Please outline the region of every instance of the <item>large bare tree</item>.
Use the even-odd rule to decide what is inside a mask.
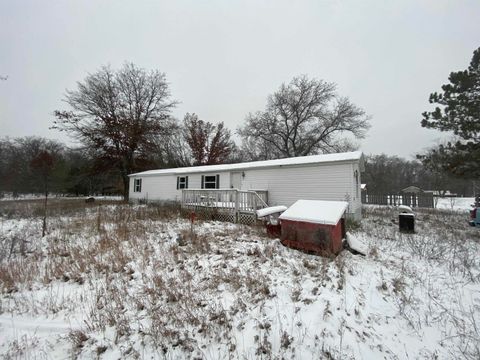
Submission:
[[[219,164],[227,162],[235,147],[234,143],[231,139],[230,131],[225,127],[223,121],[215,125],[207,121],[199,119],[197,115],[187,113],[184,118],[184,133],[185,141],[189,146],[193,160],[194,165],[206,165]]]
[[[363,138],[369,127],[369,118],[362,109],[351,103],[348,98],[339,96],[336,92],[334,84],[315,79],[310,79],[306,76],[295,77],[289,84],[282,84],[276,92],[269,96],[265,110],[247,116],[245,125],[238,131],[243,140],[243,148],[247,147],[251,157],[264,158],[273,158],[299,156],[352,149],[353,145],[349,136],[358,139]]]
[[[77,90],[67,91],[64,100],[70,107],[71,111],[55,111],[56,120],[53,127],[66,131],[91,148],[96,150],[100,158],[111,164],[118,171],[122,178],[124,187],[124,196],[128,198],[129,173],[138,170],[147,163],[159,137],[167,134],[170,130],[172,120],[169,114],[176,104],[171,98],[165,75],[157,70],[147,71],[127,62],[122,68],[116,71],[107,66],[102,67],[98,72],[89,75],[82,81],[77,83]]]

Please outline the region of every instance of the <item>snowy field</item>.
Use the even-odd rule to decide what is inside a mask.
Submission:
[[[1,193],[0,201],[10,201],[33,200],[40,200],[44,199],[44,194],[39,193],[23,194],[19,194],[15,196],[11,193]],[[49,194],[49,198],[58,199],[66,199],[70,200],[77,199],[86,199],[90,196],[81,196],[77,197],[73,196],[66,196],[63,194]],[[111,195],[107,196],[99,195],[100,196],[94,195],[96,196],[91,196],[97,200],[102,200],[119,201],[123,200],[123,196]]]
[[[437,201],[436,208],[441,209],[446,209],[450,210],[463,211],[468,212],[466,211],[473,209],[472,205],[475,203],[475,199],[472,197],[473,198],[464,197],[466,198],[458,197],[454,197],[450,198],[440,198],[436,199]]]
[[[216,222],[198,222],[191,232],[189,222],[177,216],[176,210],[149,206],[130,206],[122,204],[86,205],[80,201],[64,210],[59,205],[51,211],[48,236],[41,239],[40,212],[32,206],[0,204],[0,328],[0,358],[53,359],[185,358],[200,359],[323,359],[449,359],[456,358],[479,359],[480,350],[480,229],[468,227],[466,213],[432,209],[417,212],[416,234],[399,234],[395,209],[384,207],[365,207],[362,226],[352,230],[358,238],[367,243],[369,250],[365,257],[344,251],[334,259],[318,257],[283,247],[278,240],[265,238],[263,229]]]

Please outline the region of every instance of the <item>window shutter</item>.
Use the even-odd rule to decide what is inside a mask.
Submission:
[[[201,189],[204,189],[204,175],[202,175],[201,178]]]
[[[186,176],[186,183],[185,188],[188,189],[188,176]]]
[[[219,189],[220,188],[219,175],[218,173],[216,176],[216,189]]]
[[[178,191],[179,187],[179,183],[180,177],[177,176],[177,183],[176,188]]]

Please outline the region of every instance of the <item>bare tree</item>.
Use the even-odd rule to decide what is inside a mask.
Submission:
[[[197,115],[187,113],[184,119],[185,135],[185,139],[190,148],[195,165],[204,165],[219,164],[227,162],[231,154],[235,147],[234,143],[231,139],[230,131],[225,127],[223,121],[215,125],[209,122],[199,119]]]
[[[262,138],[250,136],[242,136],[242,142],[240,150],[240,154],[243,161],[256,161],[274,159],[280,158],[284,157],[282,153],[271,143],[262,139]]]
[[[41,183],[45,197],[44,206],[44,211],[42,225],[42,237],[44,237],[46,233],[47,229],[47,211],[48,197],[50,189],[49,187],[51,179],[52,172],[54,168],[54,164],[55,160],[53,155],[48,151],[42,149],[32,160],[30,164],[31,168],[34,170],[35,178]]]
[[[167,136],[163,137],[157,141],[157,149],[155,152],[155,158],[153,159],[156,167],[163,168],[171,168],[191,166],[192,162],[189,146],[185,139],[183,126],[179,126],[178,124],[172,124],[170,134]]]
[[[65,176],[62,158],[65,150],[64,146],[56,141],[32,136],[33,137],[16,138],[10,139],[8,138],[0,139],[0,191],[12,192],[15,197],[21,193],[30,193],[43,192],[43,186],[32,172],[34,170],[31,166],[31,161],[39,155],[42,151],[46,151],[54,157],[55,161],[55,165],[50,182],[50,189],[57,191],[62,189],[63,181]]]
[[[124,196],[128,197],[129,180],[128,174],[140,169],[141,164],[146,164],[148,159],[155,148],[157,138],[169,133],[172,120],[169,113],[177,103],[171,99],[168,84],[164,74],[156,70],[148,72],[128,62],[119,71],[114,71],[109,67],[103,67],[97,72],[86,77],[83,82],[78,82],[76,90],[66,92],[65,101],[70,107],[72,111],[55,111],[56,120],[53,127],[68,132],[89,147],[95,149],[101,157],[119,172],[123,180]]]
[[[344,137],[351,136],[358,139],[363,138],[369,127],[369,118],[364,111],[350,102],[348,98],[338,96],[335,91],[335,85],[324,81],[301,76],[295,78],[288,84],[282,84],[278,91],[268,97],[266,109],[263,111],[247,115],[245,126],[238,131],[243,140],[243,147],[255,145],[262,157],[272,158],[308,155],[323,152],[342,151],[351,149],[355,145]],[[265,155],[265,150],[273,152]]]

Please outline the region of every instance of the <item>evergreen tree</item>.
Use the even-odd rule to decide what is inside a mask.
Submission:
[[[468,178],[474,178],[480,176],[480,47],[473,52],[473,57],[467,70],[450,73],[449,79],[450,83],[443,85],[441,93],[432,93],[429,100],[430,104],[438,104],[433,111],[423,113],[422,127],[431,128],[442,131],[453,132],[456,138],[456,142],[450,142],[435,149],[420,157],[425,165],[429,167],[440,165],[445,170],[455,175]]]

